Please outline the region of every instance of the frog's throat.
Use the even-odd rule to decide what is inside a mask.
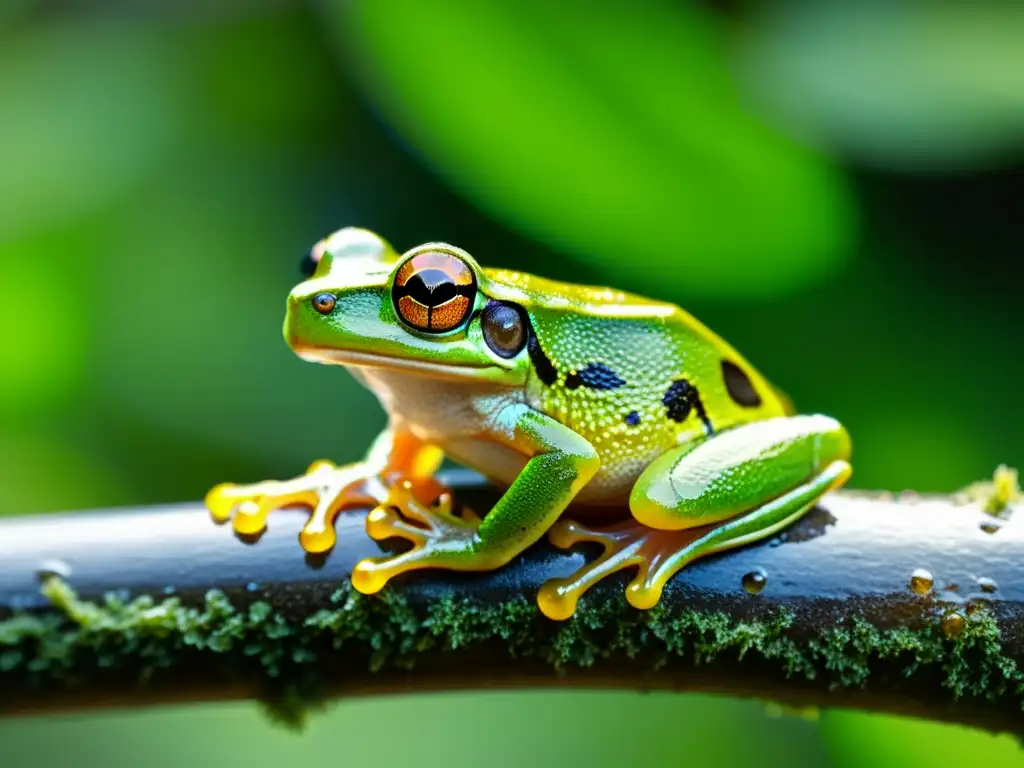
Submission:
[[[510,373],[495,365],[448,364],[359,351],[325,348],[294,346],[293,349],[298,356],[305,360],[318,363],[360,367],[379,368],[401,371],[410,371],[432,378],[446,378],[464,380],[468,378],[490,380],[506,377]]]

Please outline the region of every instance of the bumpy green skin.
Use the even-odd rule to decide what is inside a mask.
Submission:
[[[967,617],[964,631],[954,639],[944,636],[937,619],[919,629],[879,629],[862,620],[797,639],[789,635],[794,618],[782,612],[767,620],[741,622],[719,611],[636,611],[614,600],[581,605],[572,621],[555,624],[543,620],[536,606],[524,598],[494,605],[451,596],[419,609],[394,592],[368,597],[343,587],[332,598],[333,607],[313,612],[302,619],[288,620],[263,601],[238,611],[221,592],[210,591],[202,607],[186,607],[174,596],[159,602],[145,596],[127,604],[110,596],[102,605],[80,601],[65,583],[53,577],[44,588],[56,611],[42,616],[18,615],[0,622],[0,691],[102,685],[104,680],[135,676],[141,685],[197,667],[216,671],[220,679],[264,680],[272,715],[285,725],[300,726],[310,708],[319,706],[327,685],[345,681],[329,674],[352,674],[360,665],[371,674],[394,668],[409,669],[439,653],[481,646],[506,649],[508,666],[540,659],[560,674],[591,667],[619,669],[628,664],[654,670],[675,666],[735,660],[776,669],[787,677],[809,680],[828,688],[869,688],[880,661],[911,681],[919,675],[949,691],[950,699],[972,697],[1024,709],[1024,671],[1002,651],[997,623],[982,607]]]

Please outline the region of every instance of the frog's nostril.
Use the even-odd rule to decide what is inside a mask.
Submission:
[[[330,314],[334,309],[336,305],[336,298],[333,294],[327,293],[319,293],[312,298],[312,304],[315,310],[324,315]]]

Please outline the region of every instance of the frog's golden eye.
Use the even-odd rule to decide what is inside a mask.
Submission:
[[[394,306],[401,320],[416,330],[432,333],[441,333],[455,329],[465,322],[471,313],[476,291],[476,280],[473,271],[463,260],[452,254],[438,251],[427,251],[416,255],[404,262],[399,268],[395,276],[392,291]]]

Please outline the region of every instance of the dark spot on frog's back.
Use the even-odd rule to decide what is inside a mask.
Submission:
[[[603,363],[588,363],[584,368],[575,373],[571,373],[566,377],[565,386],[570,389],[575,389],[583,386],[592,390],[611,390],[623,386],[627,383],[611,368]]]
[[[686,420],[692,408],[692,403],[695,391],[688,381],[684,379],[680,379],[673,382],[666,392],[662,399],[663,404],[667,407],[667,417],[676,422],[680,423]]]
[[[531,328],[527,345],[528,353],[538,377],[546,386],[550,386],[557,381],[557,371],[540,345],[535,333],[534,333]]]
[[[670,386],[663,397],[662,402],[667,408],[667,418],[678,423],[683,423],[694,408],[705,427],[708,434],[713,434],[714,430],[697,389],[687,379],[677,379]]]
[[[729,395],[737,404],[747,407],[758,407],[762,402],[761,398],[754,388],[753,384],[748,376],[740,367],[728,360],[723,360],[721,365],[724,384]]]
[[[625,415],[624,420],[627,425],[634,427],[640,425],[641,417],[637,411],[632,411]]]

